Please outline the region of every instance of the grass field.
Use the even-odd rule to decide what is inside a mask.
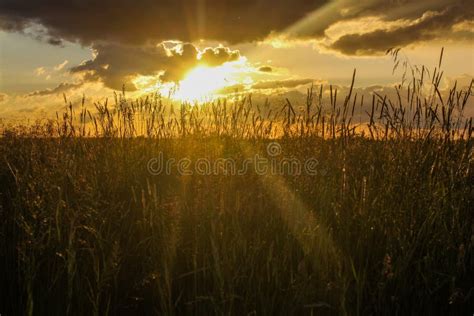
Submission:
[[[395,101],[374,94],[373,100],[362,100],[351,91],[342,98],[331,88],[325,98],[322,88],[309,89],[307,103],[295,105],[288,99],[284,105],[256,104],[249,98],[172,107],[156,97],[133,101],[119,94],[113,105],[97,104],[94,110],[85,103],[70,106],[58,119],[29,126],[4,127],[4,135],[0,140],[0,244],[0,315],[154,315],[345,315],[470,314],[474,309],[474,193],[472,117],[462,116],[471,92],[453,87],[446,98],[438,89],[442,73],[436,71],[423,79],[424,71],[407,86],[401,88]],[[251,163],[242,175],[221,167],[204,173],[196,161],[214,162],[221,158],[241,166],[247,158],[257,156],[271,163],[264,173]],[[174,168],[160,173],[149,163],[161,155],[166,161],[188,159],[185,171]],[[313,161],[297,172],[272,168],[286,159],[298,163]]]

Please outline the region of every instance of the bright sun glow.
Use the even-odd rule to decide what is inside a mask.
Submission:
[[[177,85],[165,85],[159,90],[164,95],[168,94],[175,100],[190,102],[199,102],[211,100],[220,95],[222,89],[238,84],[247,84],[251,83],[251,79],[244,76],[245,68],[245,64],[238,61],[236,62],[231,62],[215,67],[199,66],[188,72],[184,79],[180,81]]]
[[[216,67],[212,68],[200,66],[190,71],[186,76],[179,84],[173,98],[184,101],[201,101],[207,98],[211,98],[219,90],[229,85],[229,81],[230,71],[224,67]]]
[[[177,101],[188,102],[193,103],[210,101],[217,98],[237,91],[241,92],[253,84],[252,74],[256,71],[248,64],[246,59],[242,57],[239,60],[225,63],[219,66],[212,67],[200,65],[192,69],[186,74],[182,80],[177,83],[165,82],[160,82],[159,76],[138,76],[132,80],[133,83],[141,93],[152,93],[158,90],[161,95],[165,96]]]

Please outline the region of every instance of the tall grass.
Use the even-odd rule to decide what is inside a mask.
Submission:
[[[472,118],[463,115],[472,90],[452,87],[446,97],[439,89],[442,73],[438,68],[430,74],[425,68],[414,72],[410,83],[398,86],[396,101],[377,94],[367,103],[354,93],[355,71],[349,93],[341,99],[336,88],[310,87],[306,103],[295,107],[289,99],[283,105],[255,104],[250,96],[201,104],[166,105],[157,94],[141,100],[128,100],[124,93],[116,95],[113,107],[106,102],[87,107],[86,101],[74,106],[65,98],[67,110],[55,120],[5,130],[0,142],[0,269],[1,285],[0,314],[11,315],[193,314],[197,315],[380,314],[460,314],[474,311],[473,139]],[[313,157],[319,161],[318,175],[260,175],[250,172],[243,175],[181,175],[177,173],[153,175],[147,171],[147,161],[163,152],[167,158],[231,158],[241,161],[250,154],[265,155],[268,142],[278,140],[286,156],[302,159]],[[395,59],[399,51],[391,51]]]

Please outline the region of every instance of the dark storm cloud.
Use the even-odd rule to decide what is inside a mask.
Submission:
[[[147,45],[141,46],[129,45],[109,44],[95,45],[94,48],[96,55],[94,59],[89,60],[78,66],[71,68],[70,72],[83,74],[84,81],[102,81],[107,87],[118,90],[122,89],[124,84],[127,90],[136,90],[136,87],[132,81],[136,76],[155,76],[159,75],[161,80],[165,82],[176,81],[181,80],[186,73],[193,68],[201,64],[212,66],[220,65],[226,62],[237,60],[240,56],[240,52],[231,50],[225,47],[207,48],[201,52],[198,48],[191,44],[187,43],[176,43],[164,42],[158,45]]]
[[[328,46],[333,49],[348,55],[372,55],[385,53],[389,48],[398,47],[402,47],[413,43],[443,38],[467,39],[473,35],[472,30],[470,32],[465,30],[458,32],[452,32],[451,29],[458,23],[467,21],[473,17],[474,7],[472,3],[462,7],[458,5],[451,6],[439,12],[433,11],[424,13],[421,17],[406,25],[387,30],[381,29],[366,33],[360,34],[350,34],[344,35]]]
[[[80,83],[61,83],[56,87],[52,89],[39,90],[28,94],[29,97],[34,96],[43,96],[55,94],[61,94],[78,88],[82,86],[84,84]]]
[[[89,44],[99,41],[108,41],[141,44],[149,40],[158,41],[173,39],[188,41],[204,39],[232,42],[242,42],[265,38],[272,31],[281,31],[303,17],[308,13],[324,4],[328,0],[261,0],[257,1],[249,0],[142,0],[138,1],[122,0],[2,0],[0,4],[0,15],[9,29],[22,29],[31,22],[39,23],[48,29],[51,36]]]
[[[39,24],[42,29],[40,38],[53,44],[61,44],[61,40],[75,41],[91,46],[116,44],[141,46],[173,39],[188,42],[192,42],[200,39],[222,41],[229,43],[237,43],[262,40],[269,36],[282,35],[289,39],[298,38],[326,39],[330,48],[349,55],[376,54],[383,51],[390,46],[402,46],[428,40],[450,38],[454,40],[465,38],[472,38],[472,30],[466,30],[462,33],[452,34],[451,29],[455,24],[464,20],[471,21],[473,17],[473,0],[467,0],[296,0],[100,0],[0,0],[0,28],[9,31],[23,31]],[[343,21],[358,19],[377,15],[381,24],[365,34],[359,30],[347,29],[337,38],[328,39],[326,32],[333,24]],[[382,23],[404,19],[403,25],[395,29],[386,29]],[[211,58],[219,58],[219,54],[211,54]]]
[[[295,88],[302,85],[308,84],[313,82],[315,80],[307,78],[309,79],[290,79],[286,80],[268,81],[262,81],[252,85],[251,89],[258,90],[270,89],[285,88]]]

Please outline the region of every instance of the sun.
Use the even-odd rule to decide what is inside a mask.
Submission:
[[[189,70],[179,82],[163,82],[159,79],[162,74],[150,76],[137,76],[132,81],[141,94],[154,92],[158,92],[162,95],[176,101],[195,103],[200,103],[212,101],[218,98],[239,92],[248,91],[254,82],[253,75],[255,71],[253,67],[249,65],[246,59],[242,57],[238,61],[227,62],[221,65],[212,67],[204,64],[201,64]]]
[[[165,95],[168,94],[172,99],[187,102],[204,102],[212,100],[221,95],[220,91],[227,87],[228,87],[250,81],[245,77],[242,63],[236,62],[229,62],[219,66],[211,67],[204,65],[200,65],[190,70],[179,83],[176,84],[172,87],[168,86],[164,86],[161,92]]]
[[[229,78],[230,72],[222,67],[214,67],[198,66],[187,73],[184,79],[180,81],[172,98],[184,101],[203,101],[207,99],[211,99],[218,90],[225,87],[229,84]]]

